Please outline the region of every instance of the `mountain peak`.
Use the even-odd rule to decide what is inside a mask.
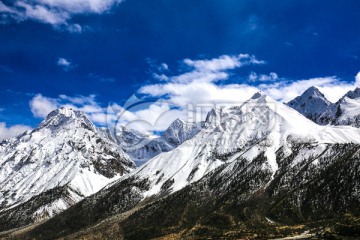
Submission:
[[[353,89],[355,90],[349,91],[341,98],[343,99],[345,97],[347,97],[351,99],[353,99],[360,98],[360,88],[356,87],[358,88]]]
[[[93,124],[87,117],[83,112],[76,110],[70,107],[67,107],[63,106],[49,113],[46,118],[42,121],[38,128],[49,127],[52,129],[69,124],[69,123],[80,124],[89,128],[93,130],[96,128]]]
[[[331,102],[329,102],[323,94],[315,87],[309,87],[303,94],[299,96],[287,103],[288,106],[296,110],[307,117],[308,118],[314,120],[315,116],[314,115],[321,113],[327,110],[330,105],[331,107]]]
[[[303,115],[309,119],[315,122],[319,123],[319,119],[322,114],[330,109],[333,105],[330,101],[328,101],[324,95],[320,92],[318,88],[312,86],[312,87],[308,88],[303,94],[295,98],[286,104],[290,107],[296,110]]]
[[[85,114],[80,111],[73,109],[75,108],[64,106],[61,107],[55,110],[48,114],[47,118],[50,117],[52,117],[56,115],[63,115],[67,117],[75,117],[82,116]]]
[[[319,89],[313,86],[309,88],[300,96],[303,96],[309,99],[315,98],[319,98],[325,100],[327,103],[328,101],[324,95],[325,94],[321,93]]]
[[[309,87],[304,93],[306,92],[310,92],[315,93],[313,92],[320,93],[321,93],[317,87],[313,86]]]

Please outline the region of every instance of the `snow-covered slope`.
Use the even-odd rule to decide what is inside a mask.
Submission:
[[[0,145],[0,212],[4,212],[39,196],[44,195],[42,200],[44,205],[40,204],[34,211],[34,219],[40,216],[49,217],[67,208],[85,197],[95,193],[109,183],[132,171],[136,166],[117,144],[105,137],[104,132],[99,131],[83,113],[69,108],[60,108],[50,113],[42,123],[35,129],[27,132],[15,138],[3,141]],[[48,197],[58,189],[62,189],[58,197]],[[48,201],[43,199],[52,199]]]
[[[150,159],[154,157],[163,152],[167,152],[172,150],[182,143],[196,135],[200,130],[200,126],[195,123],[189,123],[179,119],[176,119],[160,136],[156,137],[149,136],[138,132],[135,130],[122,126],[116,129],[113,134],[118,143],[125,152],[128,153],[135,163],[139,166],[145,163]]]
[[[241,156],[251,161],[264,151],[267,160],[266,164],[274,174],[278,168],[278,164],[276,160],[276,153],[281,147],[286,154],[291,154],[291,146],[295,143],[324,144],[333,143],[360,143],[360,130],[347,126],[339,127],[319,126],[289,107],[272,99],[264,94],[259,92],[241,106],[225,108],[211,111],[205,124],[207,126],[191,139],[185,142],[172,151],[160,154],[128,176],[142,180],[146,180],[149,184],[149,190],[143,193],[144,197],[166,192],[174,192],[197,180],[226,162],[232,161]]]
[[[300,96],[286,104],[293,108],[308,118],[317,123],[321,125],[325,125],[329,124],[334,125],[349,125],[355,127],[360,127],[360,88],[356,88],[354,91],[350,91],[347,93],[335,103],[330,103],[318,89],[312,87],[307,90]]]

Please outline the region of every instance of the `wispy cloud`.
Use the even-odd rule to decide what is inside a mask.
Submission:
[[[73,16],[83,14],[100,14],[108,12],[113,6],[119,4],[123,0],[70,0],[72,1],[64,0],[14,0],[16,1],[4,3],[5,2],[0,1],[0,15],[2,23],[8,23],[10,19],[20,22],[28,20],[32,20],[52,25],[57,29],[65,29],[71,32],[81,32],[82,28],[79,24],[70,22]]]
[[[251,72],[248,78],[250,82],[264,82],[275,81],[279,79],[277,73],[272,72],[269,74],[268,75],[264,74],[258,74],[254,72]]]

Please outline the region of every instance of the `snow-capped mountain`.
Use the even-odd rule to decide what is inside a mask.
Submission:
[[[123,150],[114,142],[105,137],[104,132],[98,130],[83,113],[69,108],[60,108],[50,113],[37,128],[12,139],[3,141],[0,145],[0,215],[8,215],[16,218],[20,207],[31,204],[27,217],[33,220],[37,220],[53,216],[86,197],[98,191],[106,185],[135,169],[135,164]],[[10,214],[14,208],[15,213]]]
[[[160,136],[156,137],[151,136],[143,134],[135,130],[128,128],[124,126],[118,127],[114,132],[114,137],[123,150],[131,157],[138,166],[142,165],[150,159],[154,157],[163,152],[167,152],[172,150],[187,140],[192,138],[194,136],[199,132],[201,128],[198,124],[186,122],[177,118]]]
[[[316,88],[315,87],[311,87],[305,91],[302,95],[297,97],[291,101],[287,103],[288,106],[296,110],[311,120],[315,122],[317,122],[320,117],[332,104],[331,102],[327,100],[325,96]]]
[[[143,196],[151,196],[165,191],[174,192],[199,179],[226,162],[232,161],[240,156],[251,161],[261,153],[264,153],[267,160],[266,164],[274,175],[279,166],[276,160],[276,152],[281,148],[291,154],[290,146],[295,142],[316,144],[345,143],[360,143],[360,130],[349,127],[336,127],[320,126],[305,118],[297,112],[283,104],[279,103],[262,93],[257,93],[249,100],[245,102],[242,106],[219,109],[216,117],[220,118],[213,123],[213,117],[208,117],[207,127],[190,140],[185,142],[172,151],[160,154],[152,159],[146,164],[129,175],[141,179],[146,179],[150,185],[149,191],[145,192]],[[215,113],[211,110],[210,116]]]
[[[347,93],[335,103],[330,103],[318,89],[312,87],[307,90],[300,96],[297,97],[293,100],[286,104],[293,108],[308,118],[317,123],[321,125],[325,125],[329,124],[334,125],[348,125],[356,127],[360,127],[360,88],[356,88],[354,91],[350,91]]]
[[[86,199],[64,213],[34,230],[32,237],[45,232],[56,238],[101,222],[106,224],[112,221],[102,221],[107,217],[153,202],[136,211],[133,216],[120,225],[108,226],[100,229],[111,229],[111,235],[120,226],[120,232],[131,239],[158,237],[170,233],[183,234],[190,231],[189,236],[202,224],[207,225],[216,219],[221,219],[221,225],[215,225],[215,230],[219,227],[227,226],[228,231],[233,233],[243,228],[243,218],[250,218],[262,227],[281,226],[281,221],[299,223],[346,212],[354,206],[358,206],[360,179],[356,178],[360,154],[360,129],[347,126],[321,126],[316,124],[286,105],[278,102],[260,92],[240,106],[228,107],[210,111],[203,129],[192,138],[171,151],[161,153],[133,172]],[[273,226],[269,218],[280,222]],[[69,222],[76,222],[76,226],[68,227]],[[212,235],[214,230],[212,225],[208,230]],[[245,231],[251,230],[251,223]],[[79,223],[77,219],[87,219]]]

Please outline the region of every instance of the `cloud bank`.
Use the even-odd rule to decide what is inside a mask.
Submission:
[[[241,54],[236,56],[224,55],[217,58],[207,60],[207,59],[198,60],[184,59],[182,63],[189,68],[182,74],[171,76],[163,74],[161,79],[154,77],[158,82],[144,86],[139,89],[139,93],[146,97],[152,98],[165,99],[167,103],[180,107],[176,110],[179,117],[186,120],[189,116],[189,111],[179,111],[179,109],[185,110],[191,106],[214,106],[217,104],[223,104],[240,105],[251,97],[256,92],[261,90],[271,97],[281,102],[287,102],[300,95],[307,89],[312,86],[318,87],[330,101],[335,102],[347,92],[357,87],[360,87],[360,73],[358,73],[354,80],[350,82],[344,81],[335,76],[318,77],[309,79],[290,79],[282,78],[276,73],[262,74],[251,72],[246,76],[239,80],[239,76],[233,76],[232,70],[245,67],[249,65],[260,65],[266,63],[246,54]],[[204,108],[204,112],[200,114],[201,118],[194,119],[197,121],[203,120],[208,109]]]
[[[36,95],[30,102],[30,106],[33,116],[43,118],[51,111],[61,106],[69,106],[86,113],[95,124],[103,126],[111,127],[115,124],[126,125],[138,130],[149,133],[163,131],[177,118],[198,122],[204,120],[208,111],[214,106],[227,104],[240,105],[258,91],[262,91],[278,101],[287,102],[301,94],[308,88],[312,86],[318,87],[330,101],[335,102],[348,91],[360,86],[360,74],[359,72],[352,82],[346,82],[335,76],[330,76],[296,80],[283,78],[274,72],[266,74],[250,72],[242,78],[235,75],[233,71],[240,68],[244,68],[250,65],[255,66],[267,63],[248,54],[224,55],[217,58],[196,60],[184,59],[180,64],[177,75],[167,75],[170,71],[167,64],[163,63],[158,67],[151,66],[162,74],[162,79],[153,73],[154,82],[142,87],[136,92],[144,99],[138,99],[135,95],[130,97],[123,107],[115,103],[110,103],[106,106],[101,106],[96,100],[94,95],[86,96],[71,96],[61,95],[56,98],[46,97],[40,94]]]

